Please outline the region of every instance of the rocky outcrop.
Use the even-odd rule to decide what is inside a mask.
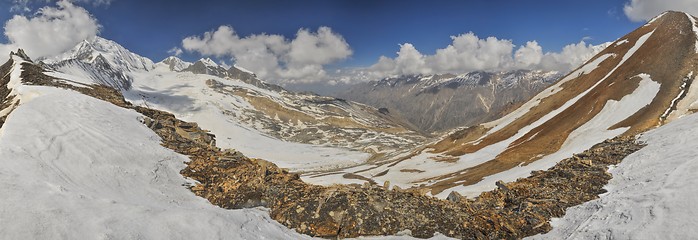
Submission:
[[[9,89],[7,85],[10,80],[10,72],[13,64],[13,60],[11,59],[1,66],[0,67],[0,111],[10,108],[12,103],[12,96],[10,96],[11,89]],[[0,115],[0,128],[4,123],[6,118],[10,110],[5,110],[8,112]]]

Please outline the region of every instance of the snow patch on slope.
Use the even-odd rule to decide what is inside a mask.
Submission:
[[[680,100],[676,106],[676,110],[672,112],[667,119],[671,120],[682,117],[688,114],[690,109],[698,109],[698,86],[696,80],[698,80],[698,76],[694,77],[694,73],[690,72],[686,79],[687,80],[691,80],[692,82],[691,86],[688,89],[684,98]],[[687,89],[682,89],[683,92]]]
[[[624,39],[620,41],[619,40],[616,44],[615,42],[615,46],[617,46],[621,45],[625,43],[628,43],[629,42],[628,39]]]
[[[528,102],[521,107],[509,114],[497,120],[483,124],[484,127],[491,128],[481,139],[490,134],[498,131],[502,129],[527,113],[541,102],[541,100],[546,98],[555,94],[563,89],[561,86],[568,81],[575,79],[585,74],[591,73],[593,71],[604,61],[611,57],[615,57],[615,54],[609,53],[598,57],[592,61],[585,64],[577,70],[569,74],[552,86],[546,89],[534,97]]]
[[[627,157],[615,168],[610,171],[613,176],[606,188],[609,192],[597,199],[569,209],[564,217],[552,220],[553,230],[547,234],[535,236],[531,239],[691,239],[698,235],[698,221],[695,216],[698,215],[698,208],[694,201],[698,196],[698,178],[695,173],[698,172],[698,162],[694,156],[698,156],[698,114],[692,114],[646,133],[639,139],[649,145]]]

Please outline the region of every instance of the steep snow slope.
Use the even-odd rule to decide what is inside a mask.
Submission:
[[[0,180],[5,188],[0,193],[0,237],[8,239],[298,239],[307,238],[271,220],[266,212],[260,209],[226,210],[215,207],[183,186],[187,181],[178,173],[188,159],[160,146],[160,138],[140,122],[142,115],[72,91],[48,87],[14,84],[13,88],[23,101],[9,116],[0,133]],[[19,71],[16,67],[12,78],[18,81]]]
[[[698,178],[695,174],[698,170],[698,117],[694,114],[679,119],[666,125],[643,134],[640,140],[646,142],[647,146],[623,160],[618,166],[609,171],[614,176],[606,188],[609,192],[601,196],[601,198],[567,210],[567,214],[563,218],[552,221],[553,229],[549,234],[531,237],[535,239],[691,239],[698,235],[698,221],[695,217],[698,213],[695,201],[698,196]]]

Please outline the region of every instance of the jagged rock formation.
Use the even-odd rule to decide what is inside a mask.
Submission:
[[[182,71],[192,65],[191,63],[187,62],[184,61],[179,58],[174,56],[170,56],[160,62],[160,63],[164,64],[172,71]]]
[[[441,75],[416,75],[388,78],[378,81],[357,84],[345,91],[336,94],[337,97],[359,102],[378,107],[386,108],[403,116],[420,130],[428,133],[448,130],[458,127],[474,125],[501,117],[507,111],[512,110],[541,90],[551,84],[563,75],[556,72],[519,70],[515,71],[494,73],[490,72],[473,72],[460,75],[445,74]]]
[[[209,58],[205,58],[207,59],[202,59],[190,65],[182,70],[180,71],[184,71],[191,72],[197,74],[205,74],[222,77],[228,77],[227,70],[221,66],[217,64]]]

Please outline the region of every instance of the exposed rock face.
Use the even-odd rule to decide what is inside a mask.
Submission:
[[[160,63],[165,64],[172,71],[176,71],[178,72],[183,70],[192,65],[190,64],[192,63],[186,62],[184,61],[179,58],[174,56],[171,56],[161,61]]]
[[[431,132],[447,130],[457,127],[474,125],[501,117],[503,112],[512,109],[561,77],[562,75],[556,72],[529,71],[522,70],[516,71],[495,73],[487,72],[473,72],[457,76],[449,74],[424,76],[420,75],[406,76],[359,84],[352,87],[346,91],[338,93],[337,97],[344,98],[377,107],[385,108],[398,113],[424,132]]]
[[[0,79],[0,128],[4,124],[5,120],[11,109],[13,102],[13,96],[9,96],[11,91],[7,86],[10,80],[10,76],[9,74],[11,70],[13,63],[12,59],[8,61],[0,67],[0,76],[2,76]]]
[[[207,61],[202,59],[198,61],[183,69],[182,71],[186,71],[191,72],[197,74],[205,74],[217,76],[222,77],[228,77],[227,70],[224,68],[215,64],[209,59],[207,59]]]

